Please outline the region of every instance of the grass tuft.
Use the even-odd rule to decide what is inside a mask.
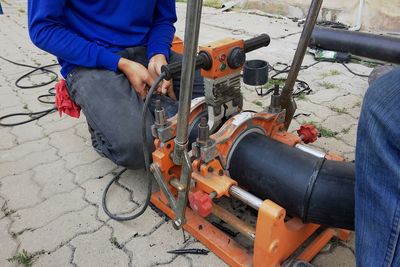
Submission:
[[[348,114],[348,112],[346,108],[340,108],[334,107],[330,107],[331,110],[338,113],[339,114]]]
[[[16,263],[19,265],[21,265],[27,267],[32,267],[33,264],[37,256],[40,255],[44,254],[44,251],[42,251],[35,253],[31,254],[24,249],[23,250],[12,257],[7,259],[8,262],[12,263]]]
[[[325,78],[330,76],[334,76],[342,74],[337,70],[333,69],[329,71],[321,74],[322,77]]]
[[[350,129],[351,128],[343,128],[341,131],[341,133],[345,134],[349,133]]]
[[[254,104],[258,106],[263,107],[263,105],[261,101],[257,100],[252,102],[254,103]]]
[[[327,138],[333,138],[337,136],[338,134],[339,133],[328,128],[323,126],[320,124],[313,121],[308,121],[310,122],[303,122],[303,124],[311,124],[315,126],[319,132],[320,134],[320,136]]]
[[[331,89],[336,88],[336,85],[332,83],[324,81],[325,82],[321,82],[318,84],[326,89]]]
[[[122,248],[122,246],[118,241],[116,237],[112,237],[111,239],[110,237],[110,243],[117,248],[120,249]]]

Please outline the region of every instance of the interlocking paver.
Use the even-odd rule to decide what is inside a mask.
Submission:
[[[133,253],[132,262],[134,266],[150,266],[159,263],[163,263],[170,262],[174,257],[174,255],[167,253],[167,251],[177,249],[184,247],[183,238],[182,232],[174,230],[172,226],[171,222],[164,224],[153,233],[152,232],[151,237],[136,237],[126,244],[126,248]]]
[[[8,267],[6,266],[12,266],[7,260],[7,259],[12,257],[14,254],[18,246],[17,242],[12,237],[8,232],[8,229],[11,223],[11,221],[7,218],[2,218],[4,219],[0,219],[0,240],[1,244],[0,255],[0,266]]]
[[[307,96],[305,100],[299,100],[296,102],[298,106],[299,111],[296,113],[300,113],[300,110],[305,112],[302,113],[314,113],[311,115],[314,115],[323,120],[330,116],[337,114],[333,111],[333,110],[326,106],[312,103],[308,100]],[[311,118],[307,118],[307,120],[311,121],[313,119]]]
[[[84,139],[74,134],[75,130],[73,128],[68,130],[60,132],[56,132],[49,135],[50,140],[49,144],[52,146],[57,148],[58,152],[58,154],[62,156],[68,154],[68,153],[79,152],[87,148]]]
[[[120,179],[119,182],[121,184],[132,190],[134,199],[141,202],[146,197],[147,191],[147,175],[145,171],[143,170],[131,171],[129,170],[123,174]],[[156,184],[154,182],[153,184],[153,188],[156,188]]]
[[[104,158],[101,158],[90,164],[83,165],[72,169],[71,171],[76,174],[75,178],[75,182],[79,184],[81,184],[88,180],[92,178],[101,177],[105,176],[113,170],[117,168],[117,166],[109,160]]]
[[[58,118],[58,114],[54,114],[56,115],[53,115],[53,120],[50,121],[42,125],[40,121],[39,121],[38,125],[39,123],[44,128],[44,132],[47,136],[48,135],[54,132],[61,132],[68,129],[73,127],[80,123],[83,123],[83,118],[78,119],[74,119],[66,116],[65,114],[63,118]]]
[[[44,151],[30,153],[27,155],[17,160],[10,162],[6,162],[0,165],[0,177],[5,176],[18,174],[30,169],[41,164],[55,161],[60,158],[56,155],[56,151],[53,147],[49,149]]]
[[[48,164],[39,165],[33,169],[34,173],[32,178],[35,182],[41,186],[41,189],[39,195],[44,198],[50,198],[52,195],[73,191],[71,190],[78,186],[73,183],[74,179],[74,175],[68,170],[64,166],[65,162],[63,160],[59,160]]]
[[[16,136],[18,143],[22,143],[39,139],[43,137],[43,129],[39,126],[36,124],[32,123],[32,124],[27,125],[22,125],[19,127],[14,127],[11,132]]]
[[[92,206],[88,206],[81,210],[64,214],[48,224],[35,230],[27,230],[17,237],[20,241],[20,246],[30,252],[47,251],[52,251],[65,244],[78,235],[96,231],[103,223],[96,219],[96,209]]]
[[[102,227],[101,229],[94,233],[79,236],[71,241],[71,245],[76,248],[75,251],[73,261],[77,266],[95,266],[99,267],[120,266],[128,266],[129,258],[123,251],[112,244],[111,235],[112,230],[107,227]]]
[[[37,267],[50,267],[48,266],[55,267],[73,267],[73,265],[70,261],[72,260],[72,249],[65,245],[54,252],[50,253],[50,252],[46,253],[42,256],[36,261],[34,266]]]
[[[131,239],[133,237],[150,235],[152,232],[164,222],[164,218],[159,217],[155,212],[148,208],[144,214],[144,215],[135,220],[124,222],[119,222],[114,220],[110,220],[106,223],[114,229],[113,235],[119,242],[124,243]]]
[[[329,128],[333,131],[337,133],[342,133],[348,131],[349,128],[356,124],[356,123],[352,117],[350,115],[346,114],[339,114],[341,115],[332,116],[326,119],[324,122],[325,125],[329,125]]]
[[[15,146],[15,142],[16,136],[10,133],[10,129],[6,128],[2,128],[1,130],[0,128],[0,141],[1,139],[0,146],[0,150],[3,150],[13,148],[11,147]]]
[[[33,152],[39,152],[47,150],[51,148],[48,144],[49,139],[47,138],[40,138],[42,139],[33,140],[33,141],[18,145],[6,150],[1,151],[0,158],[2,162],[2,163],[7,162],[13,162],[22,158],[32,153]]]
[[[131,201],[131,193],[124,189],[120,186],[114,184],[109,190],[107,201],[107,206],[111,212],[119,214],[129,212],[136,208],[137,208],[137,204]],[[85,194],[85,199],[91,203],[96,205],[101,206],[103,191],[106,185],[111,179],[114,175],[108,175],[100,179],[97,178],[91,179],[81,185],[86,189]],[[99,209],[99,217],[104,220],[108,219],[107,215],[103,211],[103,209]]]
[[[345,96],[349,94],[348,92],[342,89],[335,88],[331,88],[333,89],[320,90],[315,93],[308,96],[306,97],[314,103],[321,104],[325,102],[329,102],[333,100],[339,96]]]
[[[19,210],[11,216],[14,222],[10,228],[11,232],[17,233],[23,230],[28,229],[34,229],[45,226],[45,225],[61,216],[69,212],[78,211],[89,204],[83,200],[84,192],[81,188],[78,188],[69,193],[65,193],[54,196],[31,208]]]
[[[0,195],[6,199],[8,207],[15,210],[28,207],[32,207],[43,200],[39,195],[40,187],[30,178],[34,175],[32,171],[29,171],[22,174],[13,176],[9,176],[2,179],[0,183]]]
[[[188,255],[186,256],[191,262],[193,267],[194,266],[199,267],[203,266],[216,267],[224,265],[224,263],[214,254],[210,254],[207,258],[203,255]],[[199,242],[197,241],[190,244],[187,248],[204,249],[208,249]]]
[[[62,157],[65,162],[65,167],[69,169],[72,169],[78,166],[86,165],[91,163],[101,158],[101,157],[93,148],[88,146],[87,148],[82,151],[70,153]]]

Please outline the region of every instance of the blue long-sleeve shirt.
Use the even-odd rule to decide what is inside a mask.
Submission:
[[[127,47],[140,46],[147,46],[147,55],[149,59],[156,54],[164,54],[168,60],[175,29],[173,25],[176,21],[175,0],[28,0],[28,21],[30,38],[36,46],[56,56],[62,68],[61,72],[64,77],[76,66],[82,66],[92,68],[102,68],[117,71],[120,56],[115,53]]]

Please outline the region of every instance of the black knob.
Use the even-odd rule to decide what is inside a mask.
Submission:
[[[240,67],[244,64],[246,60],[246,56],[244,51],[242,48],[236,47],[237,48],[233,48],[230,53],[227,60],[228,66],[233,69],[236,69]]]

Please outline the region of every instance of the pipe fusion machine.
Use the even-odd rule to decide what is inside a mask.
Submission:
[[[228,38],[198,47],[198,41],[202,4],[202,0],[188,0],[183,62],[164,66],[162,70],[167,80],[181,74],[181,83],[178,114],[168,120],[164,109],[158,101],[155,111],[155,123],[152,128],[156,150],[152,153],[153,162],[150,169],[161,190],[152,194],[151,203],[172,219],[175,229],[184,229],[210,249],[230,266],[288,266],[290,260],[310,261],[334,236],[345,241],[354,227],[354,163],[344,162],[340,157],[313,150],[304,144],[316,140],[316,130],[306,125],[298,131],[299,135],[292,134],[287,131],[296,108],[292,95],[294,86],[321,6],[322,0],[313,0],[284,88],[275,88],[269,108],[259,113],[243,111],[243,97],[241,91],[241,73],[246,60],[246,53],[269,45],[270,39],[266,33],[248,40]],[[252,224],[241,219],[216,203],[219,198],[233,198],[247,205],[257,214],[256,222]],[[209,216],[214,216],[223,221],[253,244],[250,250],[210,222]],[[200,69],[205,82],[205,97],[191,100],[195,69]]]

